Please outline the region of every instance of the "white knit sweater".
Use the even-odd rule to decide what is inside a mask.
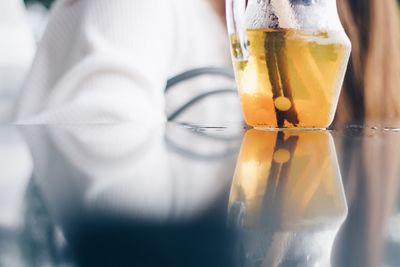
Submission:
[[[36,49],[34,39],[26,18],[22,0],[1,0],[0,3],[0,121],[9,120],[10,111],[15,100],[18,94],[25,77],[28,72],[31,63]]]
[[[168,78],[178,73],[191,68],[209,66],[230,67],[228,40],[222,23],[212,9],[207,0],[60,0],[54,6],[48,27],[42,40],[30,74],[25,84],[16,112],[16,120],[20,123],[77,123],[98,122],[102,123],[127,121],[144,122],[165,121],[165,102],[164,89]],[[203,111],[209,118],[217,115],[215,110]],[[167,110],[169,105],[174,106],[174,101],[179,101],[179,96],[167,102]],[[180,92],[180,96],[191,94],[189,89]],[[227,107],[219,107],[223,114],[227,113]]]

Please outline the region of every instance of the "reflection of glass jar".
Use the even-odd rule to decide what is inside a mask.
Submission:
[[[336,235],[347,214],[347,207],[339,169],[333,142],[329,132],[276,132],[249,130],[245,135],[237,165],[230,195],[229,214],[229,222],[236,226],[242,234],[240,240],[244,262],[244,266],[257,266],[264,261],[273,262],[280,262],[284,265],[270,265],[274,266],[286,266],[282,262],[310,263],[329,264],[331,249]]]
[[[248,124],[253,126],[274,128],[278,127],[327,128],[333,120],[341,87],[349,57],[351,44],[342,27],[334,0],[249,0],[246,8],[244,0],[227,0],[227,12],[228,28],[231,40],[234,67],[245,119]]]

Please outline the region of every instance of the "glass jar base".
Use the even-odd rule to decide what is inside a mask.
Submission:
[[[317,127],[286,127],[281,128],[277,127],[259,126],[250,126],[253,128],[257,130],[266,131],[274,131],[272,132],[279,131],[294,131],[292,132],[301,131],[307,132],[320,131],[327,131],[328,129],[329,128]]]

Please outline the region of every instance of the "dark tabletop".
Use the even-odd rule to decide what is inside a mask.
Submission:
[[[259,131],[236,125],[228,127],[198,127],[172,123],[160,126],[141,126],[129,124],[104,125],[34,126],[0,126],[0,266],[12,267],[73,266],[241,266],[245,267],[272,266],[337,266],[341,267],[366,266],[400,266],[400,204],[399,200],[400,131],[388,128],[351,126],[324,131]]]

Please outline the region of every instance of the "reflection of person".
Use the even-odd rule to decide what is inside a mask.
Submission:
[[[383,266],[385,244],[386,232],[390,217],[395,211],[396,200],[398,196],[399,181],[398,176],[400,170],[399,167],[400,135],[390,132],[383,132],[365,129],[356,133],[353,128],[346,132],[345,136],[336,136],[341,168],[345,186],[349,209],[349,216],[341,231],[340,237],[337,241],[337,247],[334,266],[346,266],[350,267],[357,266]]]
[[[225,229],[226,203],[233,170],[235,155],[232,151],[225,152],[230,148],[237,152],[236,140],[221,139],[227,135],[219,133],[217,137],[207,138],[208,131],[200,134],[181,127],[168,126],[165,135],[162,127],[153,128],[137,127],[130,124],[115,125],[27,127],[23,129],[29,145],[35,165],[30,190],[37,188],[38,195],[28,191],[27,226],[31,226],[33,221],[36,227],[34,233],[40,233],[44,227],[54,227],[49,221],[54,222],[67,243],[66,248],[72,252],[76,266],[232,266],[232,257],[227,253],[232,244]],[[28,245],[28,253],[44,250],[40,255],[50,257],[55,255],[47,252],[53,248],[51,242],[43,242],[45,246],[30,248],[32,241]],[[40,198],[50,217],[40,220],[34,217]],[[43,235],[50,241],[53,231],[46,231]],[[31,227],[24,237],[35,240],[30,237]],[[200,147],[193,147],[192,143],[197,143]]]
[[[95,1],[73,0],[59,0],[54,4],[51,17],[37,54],[31,73],[26,82],[17,110],[16,117],[18,121],[34,123],[43,122],[81,122],[146,121],[164,121],[164,89],[168,78],[188,69],[211,66],[222,67],[230,66],[230,61],[228,41],[222,21],[216,14],[213,7],[208,0],[176,0],[160,1],[156,0],[136,1],[132,0],[116,1],[101,0]],[[203,110],[211,116],[216,116],[207,110]]]
[[[159,220],[194,216],[213,203],[229,185],[233,170],[225,167],[234,163],[236,149],[236,141],[226,141],[210,138],[206,138],[180,126],[169,126],[164,136],[164,127],[139,127],[129,124],[121,125],[98,125],[74,127],[61,127],[24,128],[24,134],[28,141],[35,165],[33,174],[42,191],[51,201],[50,207],[63,213],[76,201],[82,201],[77,207],[85,206],[89,211],[98,208],[108,208],[128,216],[140,216],[144,219]],[[182,154],[173,144],[178,143],[179,147],[197,149],[191,145],[195,143],[200,144],[201,150],[213,155],[206,157],[196,157],[196,153]],[[50,157],[55,164],[48,164]],[[229,153],[220,153],[232,149]],[[168,146],[164,139],[169,140]]]

